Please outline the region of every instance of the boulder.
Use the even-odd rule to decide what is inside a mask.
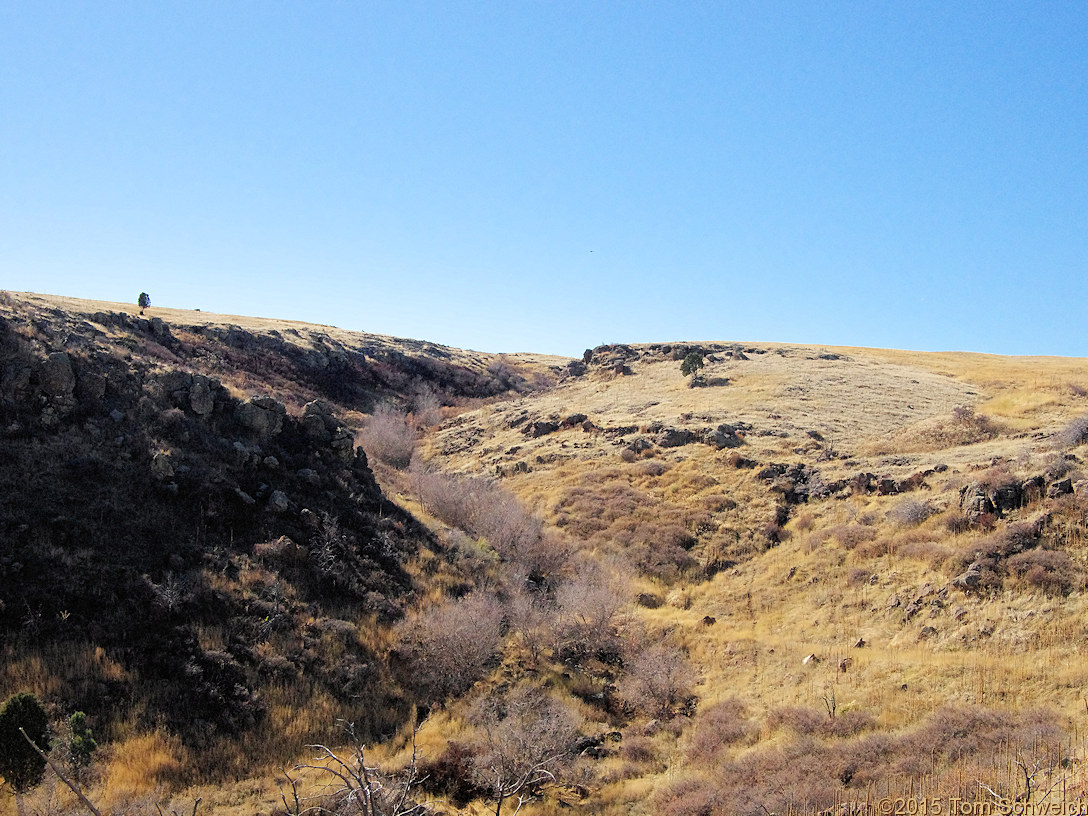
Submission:
[[[708,429],[703,436],[703,442],[718,449],[735,448],[743,445],[743,440],[738,434],[736,428],[728,424],[721,424],[715,429]]]
[[[698,436],[690,430],[670,428],[665,430],[657,437],[656,442],[660,447],[667,448],[678,447],[694,443],[698,440]]]
[[[258,396],[238,405],[235,413],[237,421],[251,431],[262,440],[270,439],[281,432],[286,411],[286,407],[269,396]]]
[[[330,445],[339,455],[344,461],[350,461],[354,454],[354,436],[351,431],[343,427],[338,427],[331,440]]]
[[[1041,475],[1037,475],[1022,482],[1020,486],[1022,501],[1027,504],[1037,501],[1043,497],[1045,485],[1045,478]]]
[[[169,454],[159,451],[153,457],[151,463],[151,469],[152,475],[157,481],[164,482],[174,478],[174,469],[170,461]]]
[[[75,388],[76,380],[69,355],[65,352],[54,352],[47,357],[38,370],[38,381],[39,387],[44,394],[51,397],[61,397],[71,395]]]
[[[1022,495],[1020,483],[1010,482],[994,487],[989,494],[990,499],[1000,515],[1019,509],[1022,504]]]
[[[208,416],[214,409],[214,397],[211,380],[200,375],[194,375],[189,392],[189,405],[193,412],[200,416]]]
[[[315,400],[306,404],[303,409],[303,414],[300,421],[305,435],[314,441],[326,443],[332,442],[337,433],[341,429],[330,405],[322,400]]]
[[[1055,482],[1050,485],[1047,490],[1047,498],[1056,498],[1064,495],[1068,495],[1074,492],[1071,477]]]
[[[962,488],[960,492],[960,507],[966,517],[975,518],[982,515],[995,513],[996,508],[988,496],[985,487],[974,482]]]
[[[977,588],[982,578],[982,566],[976,561],[970,565],[967,569],[952,581],[953,586],[967,591]]]
[[[523,430],[524,434],[533,438],[537,438],[542,436],[547,435],[559,430],[559,424],[551,421],[538,421],[527,424]]]

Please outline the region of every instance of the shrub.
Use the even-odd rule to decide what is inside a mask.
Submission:
[[[747,741],[758,734],[758,726],[747,718],[744,704],[735,698],[730,698],[711,705],[699,711],[694,721],[694,729],[688,741],[686,752],[691,761],[709,764],[717,758],[723,747],[739,742]]]
[[[649,737],[635,735],[624,739],[620,751],[621,757],[628,761],[642,763],[654,761],[656,757],[653,741]]]
[[[441,702],[465,692],[483,675],[486,668],[497,655],[501,636],[502,610],[497,601],[475,593],[457,601],[448,602],[432,607],[412,620],[405,621],[398,626],[396,655],[404,663],[406,684],[413,688],[419,698],[428,703]]]
[[[1008,559],[1008,567],[1011,572],[1028,584],[1049,593],[1065,595],[1072,591],[1083,582],[1075,563],[1066,552],[1036,548],[1019,553]]]
[[[1054,440],[1057,447],[1064,448],[1071,448],[1088,442],[1088,415],[1084,415],[1073,420],[1060,431],[1056,434]]]
[[[583,565],[570,580],[560,584],[556,591],[557,612],[554,624],[555,651],[558,657],[569,662],[577,662],[588,657],[595,657],[606,662],[618,662],[622,645],[618,630],[619,613],[626,601],[626,576],[621,570],[612,570],[608,566],[590,562]]]
[[[456,741],[450,741],[441,755],[433,760],[424,760],[419,765],[420,785],[423,790],[431,794],[444,796],[456,807],[463,808],[473,799],[485,795],[486,791],[477,786],[474,776],[474,752],[470,746]]]
[[[682,704],[687,702],[698,676],[681,651],[667,645],[659,644],[642,651],[631,661],[627,673],[617,684],[618,695],[627,707],[644,715],[666,719],[674,715]]]
[[[935,512],[928,501],[911,498],[901,499],[888,513],[888,519],[899,526],[906,527],[916,527],[930,517]]]
[[[403,469],[409,466],[415,450],[416,436],[405,415],[390,405],[384,404],[376,409],[367,422],[361,434],[361,443],[367,454],[394,468]]]
[[[37,697],[30,693],[18,693],[9,698],[0,709],[0,775],[16,794],[21,794],[36,786],[41,780],[47,763],[28,742],[23,733],[42,751],[49,751],[48,717]]]
[[[94,753],[98,747],[91,730],[88,726],[86,716],[82,711],[76,711],[69,719],[70,738],[68,748],[68,755],[71,766],[78,771],[87,767],[90,763]]]
[[[539,788],[556,781],[572,756],[581,720],[572,705],[539,689],[520,687],[501,696],[483,697],[469,717],[484,734],[473,760],[476,784],[487,790],[496,803],[496,814],[500,813],[505,799],[517,796],[521,802],[528,801]]]

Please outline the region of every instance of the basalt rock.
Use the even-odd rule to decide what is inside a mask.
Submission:
[[[251,431],[261,440],[267,440],[277,435],[281,432],[286,411],[286,407],[269,396],[258,396],[238,405],[235,414],[237,421]]]
[[[76,379],[69,355],[65,352],[54,352],[47,357],[38,370],[37,375],[39,388],[47,397],[62,397],[71,395],[75,388]]]

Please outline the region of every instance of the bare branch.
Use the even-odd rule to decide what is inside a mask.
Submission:
[[[19,727],[19,731],[31,746],[36,753],[45,761],[58,777],[80,800],[87,809],[96,816],[103,816],[97,809],[83,793],[79,787],[65,776],[58,767],[38,745],[28,736],[23,728]]]

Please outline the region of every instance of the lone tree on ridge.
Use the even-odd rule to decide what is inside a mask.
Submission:
[[[698,371],[705,365],[704,360],[704,356],[701,352],[695,351],[691,351],[685,357],[681,365],[681,372],[683,376],[691,375],[694,383]]]

